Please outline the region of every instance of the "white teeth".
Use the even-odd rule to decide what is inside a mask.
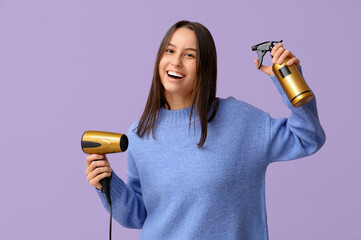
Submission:
[[[168,75],[174,76],[177,77],[184,77],[184,76],[178,73],[172,71],[168,71]]]

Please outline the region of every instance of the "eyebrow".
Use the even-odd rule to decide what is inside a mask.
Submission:
[[[193,48],[187,48],[184,50],[189,50],[197,52],[197,49]],[[170,43],[167,45],[174,47],[176,47],[174,44]]]

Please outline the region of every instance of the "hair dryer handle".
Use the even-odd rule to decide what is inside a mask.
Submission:
[[[102,179],[98,182],[102,185],[102,190],[105,194],[107,198],[107,200],[109,204],[110,205],[111,205],[110,192],[110,177],[106,177]]]

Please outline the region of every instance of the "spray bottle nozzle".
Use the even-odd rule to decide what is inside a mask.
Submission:
[[[265,42],[252,46],[252,51],[257,51],[258,55],[258,61],[259,59],[258,68],[262,67],[261,66],[263,61],[263,58],[267,51],[271,51],[275,43],[279,43],[283,41],[284,40],[279,40],[281,41],[269,41]]]

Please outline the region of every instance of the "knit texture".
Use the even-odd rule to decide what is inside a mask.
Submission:
[[[152,136],[139,138],[135,132],[138,122],[134,123],[128,130],[129,146],[127,153],[127,185],[113,172],[110,186],[114,220],[128,228],[142,228],[140,240],[217,240],[221,239],[234,240],[268,240],[265,200],[265,176],[267,167],[271,162],[291,160],[314,154],[325,143],[325,135],[318,118],[315,98],[307,104],[298,108],[293,108],[274,75],[272,79],[276,85],[287,107],[292,110],[289,118],[274,119],[268,114],[248,104],[230,97],[226,99],[219,99],[219,109],[213,121],[209,122],[207,140],[201,149],[196,146],[200,139],[201,131],[198,115],[189,127],[190,108],[172,111],[162,108],[155,129],[155,140]],[[104,206],[109,210],[109,206],[103,193],[98,191]]]

